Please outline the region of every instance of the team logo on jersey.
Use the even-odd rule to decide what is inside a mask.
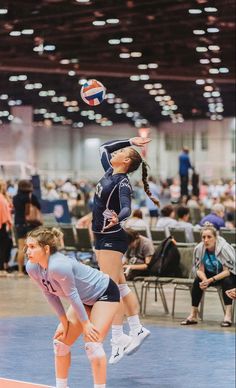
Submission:
[[[95,189],[96,194],[100,199],[101,195],[103,188],[101,184],[102,183],[98,183],[96,187],[96,191]]]
[[[104,247],[112,248],[112,242],[108,243],[110,242],[108,242],[104,244]]]
[[[121,182],[120,187],[128,187],[131,191],[131,187],[129,183],[127,182]]]

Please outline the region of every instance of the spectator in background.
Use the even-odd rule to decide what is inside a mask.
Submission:
[[[159,210],[156,204],[146,195],[146,199],[145,204],[149,212],[150,220],[150,227],[154,226],[156,222],[159,215]],[[151,175],[148,179],[148,182],[150,190],[154,197],[159,198],[160,193],[160,189]]]
[[[170,236],[169,228],[173,228],[177,226],[177,222],[175,218],[175,211],[174,207],[170,204],[165,206],[161,209],[161,216],[159,220],[157,222],[156,227],[160,229],[165,229],[167,237],[169,234]]]
[[[192,195],[196,196],[198,198],[200,193],[199,184],[199,174],[197,174],[194,167],[192,167],[193,172],[192,175],[191,182],[192,180]]]
[[[193,243],[194,241],[193,230],[193,226],[189,221],[188,223],[190,216],[190,211],[188,207],[183,206],[179,206],[177,209],[177,215],[178,221],[176,226],[177,228],[181,228],[185,230],[186,240],[189,243]]]
[[[18,190],[17,194],[13,198],[13,203],[15,214],[14,220],[18,242],[18,252],[17,256],[18,268],[18,276],[24,276],[23,268],[24,266],[24,251],[23,251],[25,243],[25,239],[28,232],[34,229],[37,225],[29,224],[26,220],[26,204],[32,203],[35,206],[40,210],[40,206],[39,202],[37,198],[33,193],[33,186],[31,181],[27,180],[20,180],[18,186]]]
[[[45,189],[46,188],[44,195],[44,199],[51,201],[56,200],[60,198],[60,196],[57,190],[56,191],[56,186],[54,182],[50,182],[45,185]]]
[[[188,174],[189,169],[192,169],[192,166],[190,162],[189,155],[189,149],[187,148],[183,148],[182,152],[179,156],[179,171],[181,186],[181,196],[185,196],[187,197],[189,193],[188,192],[188,188],[189,172]]]
[[[5,276],[8,274],[5,270],[5,264],[8,260],[7,256],[10,254],[9,250],[10,238],[8,233],[9,231],[12,227],[12,222],[11,209],[7,200],[4,194],[6,186],[4,181],[1,181],[0,186],[0,277]]]
[[[76,200],[76,202],[73,206],[71,212],[71,216],[75,218],[76,221],[81,218],[83,217],[90,212],[90,210],[86,203],[85,204],[84,196],[82,192],[78,192]]]
[[[148,265],[150,262],[151,258],[154,253],[154,246],[152,240],[139,234],[137,231],[130,229],[125,229],[128,237],[128,248],[124,255],[123,260],[124,265],[123,266],[127,280],[132,280],[136,276],[144,276],[149,273],[147,273]]]
[[[175,178],[174,178],[172,183],[169,188],[170,194],[170,199],[172,204],[178,204],[180,200],[181,196],[181,192],[180,188],[179,179]]]
[[[198,307],[202,297],[203,291],[207,289],[210,286],[219,286],[222,288],[225,307],[224,319],[220,327],[228,327],[232,325],[232,299],[227,295],[227,291],[233,288],[235,284],[235,252],[233,247],[227,243],[225,239],[217,235],[217,231],[210,223],[201,230],[202,240],[196,247],[194,251],[194,266],[196,273],[196,277],[194,281],[191,293],[192,295],[192,307],[190,315],[185,320],[180,323],[183,325],[191,325],[197,323],[198,313]]]
[[[212,206],[211,213],[202,218],[202,219],[200,222],[200,226],[204,226],[204,225],[206,222],[211,223],[218,231],[221,227],[225,227],[225,223],[224,219],[225,211],[224,206],[221,204],[216,204]]]
[[[143,219],[143,214],[141,210],[142,209],[137,209],[133,210],[131,217],[125,221],[124,228],[127,229],[131,228],[132,229],[142,229],[146,230],[147,237],[150,239],[151,239],[151,234],[150,229],[146,222]]]

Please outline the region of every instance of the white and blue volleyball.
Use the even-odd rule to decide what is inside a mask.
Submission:
[[[87,80],[83,85],[81,89],[81,97],[85,103],[91,106],[95,106],[101,104],[103,101],[105,97],[106,93],[106,89],[102,83],[94,79],[90,79],[92,80]]]

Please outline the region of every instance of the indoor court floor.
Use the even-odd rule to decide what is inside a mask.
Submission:
[[[148,314],[143,321],[146,327],[151,330],[151,335],[138,351],[130,356],[125,356],[117,365],[108,365],[108,373],[107,388],[168,388],[235,388],[235,333],[234,328],[223,329],[219,327],[219,321],[223,318],[218,299],[210,299],[206,301],[204,322],[188,327],[179,326],[180,320],[184,318],[188,312],[190,300],[185,293],[178,298],[176,306],[176,319],[164,315],[160,301],[155,302],[150,291],[149,296]],[[52,346],[52,337],[58,320],[53,314],[40,292],[28,277],[22,279],[6,278],[0,279],[0,388],[36,388],[54,386],[54,366]],[[69,388],[93,388],[89,362],[85,354],[81,338],[72,348],[72,363],[69,381]],[[171,289],[167,288],[166,292],[168,305],[171,306]],[[110,355],[109,336],[105,342],[105,352]]]

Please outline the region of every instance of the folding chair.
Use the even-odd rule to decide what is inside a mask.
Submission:
[[[187,243],[186,235],[185,230],[186,229],[180,228],[169,228],[170,233],[173,238],[174,238],[177,243]]]
[[[78,242],[77,245],[79,251],[84,252],[89,252],[93,251],[93,249],[90,235],[89,230],[88,228],[76,228],[76,233]]]
[[[70,251],[77,252],[78,250],[78,245],[76,239],[75,231],[73,225],[71,224],[60,224],[60,228],[63,233],[64,237],[64,250],[66,251]]]
[[[195,243],[200,243],[202,241],[201,236],[201,229],[193,229],[193,234]]]
[[[236,235],[235,230],[233,230],[227,229],[229,230],[224,229],[220,229],[220,235],[230,244],[236,244]]]
[[[166,238],[166,234],[165,229],[152,228],[151,231],[151,235],[153,243],[154,244],[158,245],[158,244]]]

